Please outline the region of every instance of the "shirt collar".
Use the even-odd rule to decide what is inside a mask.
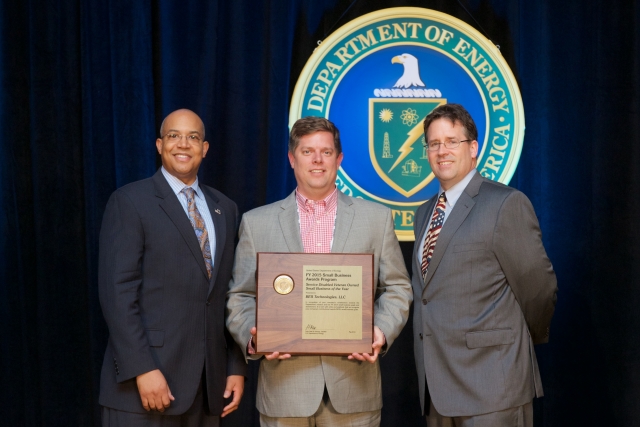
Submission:
[[[186,185],[180,180],[176,177],[172,175],[162,166],[161,171],[163,175],[172,189],[176,196],[181,192],[184,188],[189,187],[193,188],[196,197],[201,199],[203,198],[199,187],[199,183],[197,175],[195,182],[191,185]]]
[[[444,190],[446,194],[447,203],[453,208],[464,190],[467,186],[477,171],[474,167],[461,181],[454,185],[448,190],[445,190],[440,186],[438,195],[442,194]]]
[[[337,196],[338,198],[337,190],[337,186],[333,192],[328,195],[325,199],[317,201],[312,200],[307,198],[300,193],[296,187],[296,199],[299,209],[303,209],[303,210],[307,211],[307,202],[312,202],[310,203],[317,204],[323,202],[327,211],[337,204]]]

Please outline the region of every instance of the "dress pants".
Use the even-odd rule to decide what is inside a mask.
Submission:
[[[521,406],[496,412],[472,416],[462,417],[447,417],[443,416],[437,412],[432,402],[430,402],[429,413],[426,417],[427,427],[533,427],[533,407],[531,402]]]
[[[381,410],[343,414],[337,412],[333,406],[325,389],[324,396],[316,413],[309,417],[270,417],[264,414],[260,413],[260,423],[261,427],[359,427],[376,427],[380,426],[381,418]]]
[[[220,417],[205,414],[202,381],[201,381],[194,401],[190,408],[182,415],[165,415],[157,411],[151,411],[141,414],[121,411],[106,407],[102,407],[102,427],[219,427],[220,423]]]

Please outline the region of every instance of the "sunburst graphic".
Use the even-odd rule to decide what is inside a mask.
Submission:
[[[411,126],[417,123],[418,119],[418,115],[416,110],[411,108],[402,111],[401,118],[404,124],[410,126]]]
[[[380,111],[379,116],[379,117],[382,122],[389,123],[393,118],[393,113],[390,109],[386,108],[385,108]]]

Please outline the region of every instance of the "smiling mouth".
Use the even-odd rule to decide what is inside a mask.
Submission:
[[[184,154],[174,154],[174,157],[178,159],[179,160],[188,160],[192,157],[190,155]]]

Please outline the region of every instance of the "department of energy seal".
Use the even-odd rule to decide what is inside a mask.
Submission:
[[[274,280],[273,285],[275,291],[280,294],[283,295],[289,294],[294,288],[294,280],[288,275],[285,274],[277,276]]]
[[[334,122],[340,130],[344,156],[336,181],[338,188],[346,194],[383,203],[392,209],[395,228],[399,240],[414,241],[413,222],[415,210],[438,190],[438,183],[431,170],[423,144],[422,122],[427,114],[442,103],[460,103],[471,113],[477,125],[479,150],[477,169],[483,176],[507,184],[512,177],[520,156],[524,134],[524,114],[521,97],[515,78],[496,46],[467,24],[449,15],[427,9],[403,7],[380,10],[360,17],[346,24],[328,37],[316,50],[306,64],[295,87],[290,110],[290,126],[299,118],[309,116],[323,116]]]

